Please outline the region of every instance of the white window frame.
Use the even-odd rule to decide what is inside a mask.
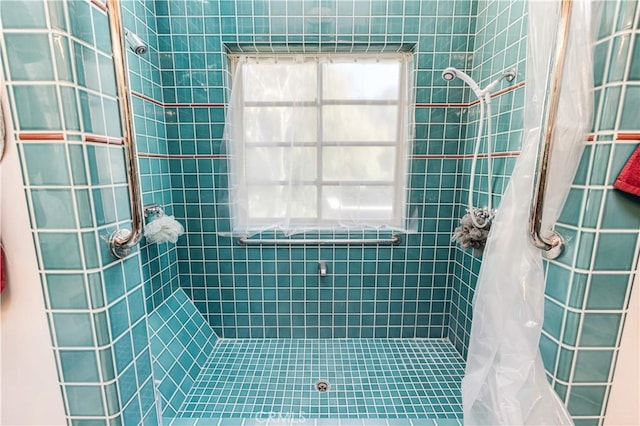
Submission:
[[[316,219],[291,219],[289,231],[314,231],[333,230],[344,227],[340,220],[322,218],[322,188],[329,185],[354,186],[389,186],[393,188],[392,218],[388,220],[366,220],[365,228],[405,230],[407,187],[409,178],[408,169],[411,132],[411,115],[413,111],[412,85],[410,80],[412,65],[412,54],[405,52],[367,54],[366,53],[344,54],[229,54],[233,74],[240,60],[254,60],[262,56],[284,60],[293,58],[297,61],[315,61],[317,68],[316,80],[317,94],[315,101],[302,102],[294,101],[252,102],[243,102],[237,113],[243,118],[244,107],[276,106],[307,107],[315,107],[317,116],[317,142],[297,142],[292,146],[301,147],[315,147],[317,155],[316,179],[305,183],[316,186]],[[381,60],[391,59],[400,61],[399,98],[393,101],[383,100],[326,100],[322,98],[322,62],[318,58],[324,56],[333,59],[356,61],[361,58]],[[388,142],[328,142],[323,139],[322,113],[324,105],[398,105],[398,116],[396,126],[396,140]],[[334,181],[322,180],[323,165],[322,148],[329,146],[378,146],[395,148],[395,172],[393,181]],[[278,222],[283,221],[283,217],[263,218],[250,217],[248,207],[234,218],[237,222],[233,227],[245,231],[257,232],[268,229],[278,228]],[[245,143],[243,139],[241,147],[235,146],[235,167],[237,167],[236,184],[240,186],[242,192],[246,196],[249,185],[244,157]],[[270,143],[260,144],[252,143],[251,147],[264,146],[275,147],[279,146],[292,147],[291,143],[278,144]],[[288,181],[271,181],[275,187]],[[240,92],[239,97],[244,100],[244,94]],[[352,228],[362,229],[363,225]],[[249,205],[245,198],[245,206]]]

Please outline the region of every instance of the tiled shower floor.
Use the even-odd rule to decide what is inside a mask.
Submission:
[[[230,339],[217,342],[209,359],[178,413],[178,417],[187,418],[304,419],[334,418],[383,419],[462,419],[460,386],[464,371],[464,361],[446,339]],[[315,389],[315,382],[321,379],[330,381],[330,390],[322,394]]]

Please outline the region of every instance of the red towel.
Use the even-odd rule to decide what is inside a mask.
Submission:
[[[0,244],[0,291],[1,293],[4,289],[6,284],[6,274],[4,262],[4,250],[2,246]]]
[[[625,192],[639,196],[640,196],[640,145],[639,145],[623,168],[614,184],[614,187]]]

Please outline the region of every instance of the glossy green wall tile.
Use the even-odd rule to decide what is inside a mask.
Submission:
[[[52,316],[55,327],[56,341],[60,348],[89,347],[93,346],[95,342],[91,326],[87,328],[87,324],[91,324],[89,313],[54,313]]]
[[[75,229],[77,225],[74,210],[73,192],[69,189],[33,189],[31,192],[34,208],[34,214],[37,227],[44,229]]]
[[[113,415],[136,423],[143,402],[129,386],[122,396],[118,390],[134,381],[138,389],[151,387],[148,357],[139,356],[141,378],[132,381],[132,354],[145,355],[143,291],[149,309],[158,305],[181,284],[196,304],[226,336],[285,337],[448,336],[464,354],[469,336],[473,287],[481,262],[450,245],[449,235],[465,205],[469,160],[413,160],[411,203],[422,218],[420,232],[394,249],[244,249],[215,233],[228,230],[226,159],[206,157],[227,152],[221,142],[229,77],[223,45],[232,49],[317,50],[320,41],[331,51],[347,51],[357,44],[397,49],[401,42],[415,47],[417,102],[468,102],[472,97],[459,81],[448,84],[439,78],[442,68],[457,65],[482,82],[514,65],[520,81],[525,76],[526,2],[483,1],[335,2],[335,21],[308,22],[304,12],[316,2],[248,2],[154,2],[155,11],[140,2],[123,2],[124,22],[149,43],[149,54],[138,57],[127,51],[132,89],[159,102],[184,104],[167,108],[134,96],[134,124],[140,153],[161,155],[141,158],[143,203],[158,202],[188,228],[178,246],[143,244],[124,264],[112,259],[103,241],[115,228],[114,222],[130,218],[122,147],[80,142],[85,134],[120,137],[105,12],[88,2],[1,2],[0,9],[10,89],[18,131],[65,131],[65,141],[21,142],[21,154],[41,264],[45,270],[43,283],[54,329],[65,344],[82,335],[70,336],[61,327],[85,322],[95,328],[95,344],[104,345],[98,357],[103,378],[118,378],[117,384],[64,385],[74,425],[78,415]],[[634,200],[609,188],[637,141],[616,141],[616,131],[637,131],[638,30],[634,25],[635,2],[605,2],[596,54],[596,141],[587,147],[559,228],[568,239],[566,255],[548,266],[548,307],[543,348],[546,368],[557,373],[554,384],[574,414],[599,419],[616,344],[628,298],[629,277],[637,248],[639,208]],[[471,153],[478,108],[417,108],[415,154],[455,155]],[[502,151],[519,150],[525,90],[520,89],[495,99],[496,148]],[[89,345],[86,350],[64,349],[61,376],[94,379]],[[501,194],[515,163],[515,156],[494,161],[494,189]],[[317,279],[317,260],[329,260],[330,279]],[[593,386],[568,386],[573,380],[604,380]],[[200,155],[198,159],[161,157],[167,154]],[[18,51],[24,46],[41,46],[26,54]],[[480,189],[487,190],[487,178],[479,176]],[[192,102],[212,103],[216,106],[186,106]],[[78,405],[83,390],[88,398],[85,406]],[[66,367],[72,364],[85,365],[76,372]],[[100,312],[86,314],[87,303]],[[143,415],[153,413],[147,400]],[[481,161],[481,175],[486,173],[486,161]]]
[[[37,29],[46,28],[46,18],[44,4],[44,0],[16,0],[11,5],[6,2],[4,7],[0,7],[0,15],[3,28],[28,29]]]
[[[83,382],[95,382],[99,381],[99,375],[97,359],[95,351],[67,351],[61,350],[59,353],[60,361],[62,365],[63,375],[65,381],[70,382],[82,383]]]
[[[17,113],[19,129],[23,131],[33,131],[60,130],[62,126],[61,112],[59,108],[58,97],[55,86],[51,85],[17,85],[13,87],[13,92],[17,106]]]
[[[101,388],[97,386],[66,385],[64,388],[70,414],[74,416],[103,416],[105,413],[102,396]]]
[[[7,0],[0,3],[1,30],[0,49],[3,53],[5,80],[13,111],[7,115],[12,118],[22,166],[26,195],[32,216],[33,235],[41,271],[43,292],[69,424],[122,424],[124,416],[128,419],[144,416],[148,424],[157,424],[153,398],[148,398],[151,373],[147,334],[130,330],[146,327],[139,256],[136,251],[128,260],[126,270],[131,278],[124,276],[124,263],[107,254],[105,241],[117,220],[125,221],[130,218],[123,147],[86,141],[87,136],[117,138],[121,136],[120,122],[115,95],[114,71],[110,56],[110,39],[105,11],[88,1],[21,1]],[[138,369],[130,361],[126,380],[117,381],[125,374],[123,362],[128,356],[126,342],[136,350]],[[120,387],[126,384],[130,397],[125,401],[119,401]],[[116,342],[110,332],[111,324],[122,337]],[[139,20],[146,14],[153,20],[150,9],[142,7]],[[143,397],[140,391],[145,385],[148,393]],[[159,118],[157,114],[152,120],[157,127]],[[115,361],[121,368],[114,372]]]
[[[8,34],[5,41],[8,48],[7,52],[9,68],[9,74],[12,80],[16,81],[25,80],[43,80],[45,81],[54,80],[54,76],[53,63],[51,55],[50,41],[48,34],[18,34]]]
[[[86,284],[83,276],[79,274],[45,274],[46,287],[48,292],[49,307],[52,309],[88,309]]]
[[[42,264],[45,269],[58,270],[73,270],[82,269],[82,263],[81,252],[78,234],[73,232],[39,232],[38,237]]]
[[[586,308],[594,310],[612,310],[619,309],[625,306],[630,277],[628,273],[622,274],[593,274],[591,277],[590,288]]]

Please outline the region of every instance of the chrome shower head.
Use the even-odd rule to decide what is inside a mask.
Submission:
[[[147,47],[144,41],[139,37],[135,34],[129,31],[130,30],[125,30],[125,36],[128,43],[130,49],[137,55],[141,55],[147,52]]]
[[[455,79],[457,73],[457,69],[452,67],[449,67],[444,70],[442,74],[442,78],[447,81],[451,81]]]
[[[482,94],[477,84],[468,74],[453,67],[449,67],[444,70],[442,74],[442,78],[447,81],[451,81],[457,78],[462,80],[469,85],[469,86],[479,98]]]

